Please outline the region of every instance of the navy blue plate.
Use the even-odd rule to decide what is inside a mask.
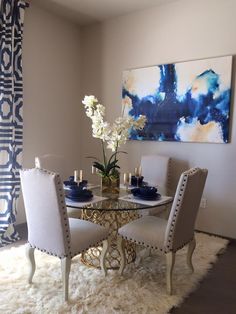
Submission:
[[[93,195],[92,195],[88,197],[86,196],[75,196],[77,197],[71,196],[67,196],[68,199],[76,202],[86,202],[90,201],[93,197]]]
[[[145,200],[153,201],[154,200],[159,200],[161,197],[161,195],[157,193],[154,195],[142,195],[137,193],[133,195],[135,196],[134,197],[138,199]]]

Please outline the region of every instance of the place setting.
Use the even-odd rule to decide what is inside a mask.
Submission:
[[[81,202],[83,206],[106,199],[105,197],[98,196],[93,194],[93,193],[89,188],[88,181],[83,179],[83,172],[81,169],[78,173],[78,169],[74,171],[74,176],[70,176],[69,179],[63,182],[64,186],[65,193],[66,199],[66,204],[69,206],[76,206],[80,205]]]
[[[172,200],[172,197],[166,196],[162,196],[158,191],[158,187],[153,186],[149,186],[148,184],[149,183],[144,181],[144,177],[142,175],[142,171],[141,167],[134,169],[134,175],[131,174],[133,173],[126,174],[128,173],[124,173],[124,187],[127,189],[125,190],[130,192],[129,194],[121,197],[118,199],[136,203],[153,206],[158,205],[162,203],[165,203]]]

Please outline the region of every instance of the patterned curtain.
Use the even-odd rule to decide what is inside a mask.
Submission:
[[[19,237],[15,229],[14,225],[16,218],[16,201],[19,195],[20,187],[19,170],[21,167],[23,128],[22,110],[23,100],[22,63],[22,40],[24,15],[25,9],[28,5],[25,1],[19,0],[0,0],[0,245],[4,245],[16,241]]]

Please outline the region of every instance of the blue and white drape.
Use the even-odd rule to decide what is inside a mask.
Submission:
[[[21,167],[23,128],[22,110],[23,100],[22,63],[22,42],[24,15],[25,9],[28,5],[25,1],[19,0],[0,0],[0,244],[4,245],[13,242],[18,239],[18,235],[14,227],[14,223],[16,219],[16,201],[19,195],[20,187],[19,170]]]

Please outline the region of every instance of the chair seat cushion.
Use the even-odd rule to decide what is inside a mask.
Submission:
[[[74,218],[69,218],[70,231],[71,235],[71,245],[70,252],[71,250],[71,255],[74,256],[91,247],[97,244],[107,238],[109,231],[107,228],[91,222],[90,221],[82,220]]]
[[[165,233],[167,222],[166,220],[157,217],[151,216],[145,216],[129,223],[121,227],[118,232],[121,236],[137,243],[143,245],[147,247],[163,249],[164,245]]]

